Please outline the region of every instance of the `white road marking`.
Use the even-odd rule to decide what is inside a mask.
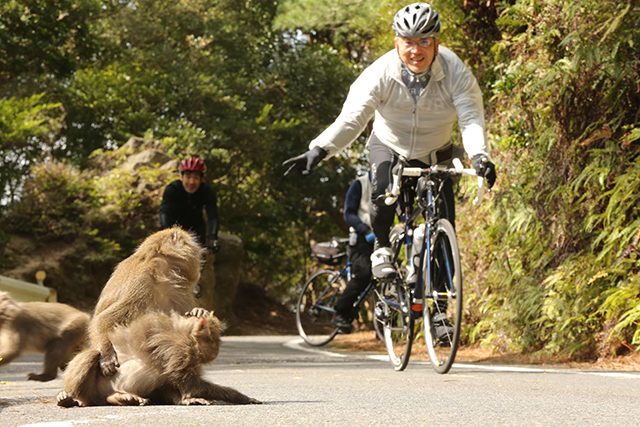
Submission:
[[[303,351],[333,357],[348,357],[345,355],[328,351],[314,349],[301,346],[300,344],[304,342],[302,338],[294,340],[284,343],[283,344],[284,346],[291,349]]]
[[[592,375],[616,378],[636,379],[640,379],[640,374],[628,372],[602,372],[564,369],[554,369],[534,368],[513,366],[487,365],[456,363],[454,362],[453,368],[472,369],[477,369],[493,371],[512,372],[541,373],[554,373],[575,374]],[[301,338],[282,344],[285,346],[293,349],[315,353],[333,357],[347,357],[347,355],[326,351],[307,348],[299,345],[304,342]],[[389,359],[388,355],[367,355],[369,359],[388,363]],[[415,365],[430,365],[431,363],[427,361],[415,361],[409,363]]]

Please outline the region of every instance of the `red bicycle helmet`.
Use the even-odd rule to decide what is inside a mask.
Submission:
[[[204,163],[201,159],[194,157],[185,159],[180,162],[179,169],[181,172],[186,171],[198,171],[204,173],[206,168]]]

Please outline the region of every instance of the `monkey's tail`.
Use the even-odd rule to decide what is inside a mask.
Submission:
[[[74,357],[67,367],[64,373],[64,389],[68,394],[81,403],[82,406],[108,405],[106,399],[113,391],[110,379],[104,377],[100,368],[100,351],[90,348],[82,351]]]

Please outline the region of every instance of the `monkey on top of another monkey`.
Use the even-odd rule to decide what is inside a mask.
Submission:
[[[201,317],[180,315],[174,311],[170,314],[154,311],[141,316],[126,327],[117,326],[109,336],[119,356],[120,366],[114,376],[104,376],[99,367],[99,352],[94,349],[84,350],[70,363],[64,377],[64,390],[57,396],[57,405],[65,407],[103,405],[144,405],[149,404],[208,405],[214,402],[222,402],[240,404],[261,403],[231,388],[214,384],[202,379],[202,366],[218,357],[220,342],[220,334],[225,326],[210,312]],[[82,383],[76,378],[86,378]]]
[[[216,349],[209,361],[216,357],[221,327],[217,320],[204,308],[194,308],[193,287],[199,280],[203,254],[193,235],[177,226],[156,232],[146,238],[134,253],[117,266],[101,293],[89,325],[89,332],[92,350],[81,353],[69,364],[74,367],[64,374],[65,390],[57,397],[60,406],[73,406],[77,404],[143,404],[152,401],[191,404],[215,400],[223,400],[230,403],[260,403],[234,390],[208,383],[200,378],[199,367],[207,362],[184,359],[176,355],[184,351],[190,354],[197,346]],[[139,348],[131,354],[126,352],[135,344],[126,340],[141,340],[141,335],[132,332],[145,329],[158,340],[174,344],[164,347],[170,357],[166,359],[154,359],[157,355],[149,347]],[[192,328],[204,328],[197,325],[189,325],[193,318],[205,319],[210,338],[193,341]],[[144,366],[147,373],[125,372],[114,377],[119,367],[135,359],[135,364]],[[172,371],[161,377],[162,384],[150,384],[151,373],[166,363]],[[76,395],[85,385],[94,383],[101,389],[84,403],[82,393]],[[122,390],[117,388],[139,379],[145,386],[142,394],[139,390]],[[169,329],[153,328],[153,322],[163,323]],[[123,337],[116,332],[130,327],[130,332]],[[208,339],[215,341],[217,336],[218,344],[207,343]],[[153,391],[152,395],[145,395],[149,388]],[[95,378],[97,367],[100,374]]]

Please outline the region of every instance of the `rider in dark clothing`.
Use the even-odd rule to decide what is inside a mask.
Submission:
[[[344,215],[345,220],[350,226],[351,235],[348,250],[348,256],[352,264],[352,278],[347,285],[343,293],[335,305],[336,315],[333,320],[333,324],[339,328],[342,333],[349,333],[352,329],[352,321],[357,313],[353,313],[354,304],[371,280],[371,261],[370,257],[373,250],[374,237],[369,216],[369,206],[371,198],[370,177],[368,173],[353,181],[347,192],[345,200]]]
[[[181,178],[170,183],[165,189],[160,207],[160,224],[162,229],[170,227],[176,224],[187,230],[195,233],[200,244],[205,246],[207,234],[205,231],[209,230],[209,243],[208,247],[211,252],[216,252],[219,248],[218,238],[219,226],[217,207],[217,197],[215,191],[209,186],[203,182],[203,175],[205,168],[204,163],[199,158],[190,158],[182,161],[180,165]],[[206,212],[208,225],[204,222],[203,207]]]

